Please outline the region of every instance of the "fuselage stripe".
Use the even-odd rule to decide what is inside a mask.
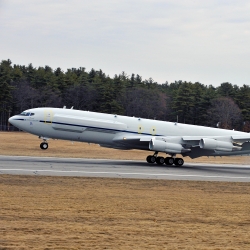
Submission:
[[[62,123],[58,122],[52,122],[52,124],[55,124],[68,126],[72,126],[85,128],[92,129],[102,130],[114,132],[124,132],[134,134],[148,135],[151,136],[153,135],[149,133],[140,133],[133,131],[122,130],[116,129],[112,129],[99,127],[87,126],[75,124]],[[47,123],[45,122],[47,121],[41,120],[38,122],[45,123]],[[155,135],[153,136],[162,136],[157,134]]]

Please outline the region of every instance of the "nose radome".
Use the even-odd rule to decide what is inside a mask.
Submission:
[[[11,116],[8,120],[10,124],[11,123],[13,125],[15,125],[16,121],[15,123],[15,119],[13,115],[12,118]]]
[[[10,117],[8,120],[8,122],[12,124],[13,117]]]

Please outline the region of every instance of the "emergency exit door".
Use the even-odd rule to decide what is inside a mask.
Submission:
[[[49,110],[45,110],[44,113],[44,122],[47,124],[52,124],[53,116],[53,111],[48,109]]]

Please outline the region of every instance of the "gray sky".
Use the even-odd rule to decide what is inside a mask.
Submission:
[[[124,71],[129,75],[133,73],[141,75],[144,80],[151,77],[159,83],[170,82],[177,80],[198,81],[204,84],[217,86],[223,82],[229,82],[241,86],[245,84],[250,85],[250,1],[244,0],[156,0],[103,0],[83,1],[73,0],[69,1],[63,0],[0,0],[0,60],[11,59],[14,64],[27,65],[31,63],[36,67],[48,65],[54,69],[61,67],[64,71],[68,68],[75,67],[85,67],[88,72],[92,68],[97,70],[101,69],[111,77]]]

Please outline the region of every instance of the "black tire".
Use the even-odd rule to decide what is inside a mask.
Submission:
[[[151,164],[156,162],[156,157],[152,155],[149,155],[149,157],[148,155],[146,159],[148,163],[152,163]]]
[[[48,147],[48,143],[44,142],[40,144],[40,148],[43,150],[46,150]]]
[[[146,161],[149,163],[151,163],[151,156],[149,156],[151,155],[147,156]]]
[[[170,157],[166,157],[165,160],[164,160],[166,165],[173,165],[174,163],[174,158]]]
[[[156,157],[155,156],[151,156],[151,163],[155,163],[156,161]]]
[[[159,166],[160,165],[164,164],[164,158],[162,157],[158,157],[156,158],[156,162]]]
[[[177,158],[174,160],[174,164],[177,166],[182,166],[184,164],[184,160],[181,158]]]

